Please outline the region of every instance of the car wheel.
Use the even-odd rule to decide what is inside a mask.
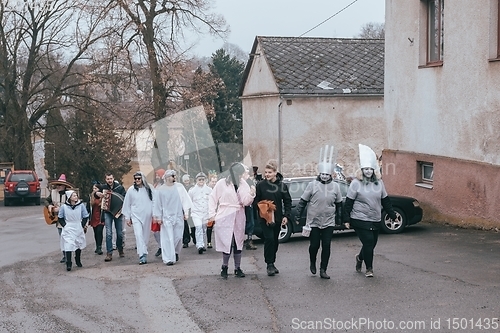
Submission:
[[[15,193],[19,196],[23,197],[29,194],[29,185],[27,182],[23,181],[19,181],[15,189]]]
[[[392,234],[401,233],[404,229],[406,225],[406,218],[404,213],[400,208],[394,207],[394,211],[395,211],[397,217],[395,221],[391,220],[387,213],[383,212],[382,226],[381,226],[384,233]]]
[[[286,225],[281,227],[278,237],[278,239],[279,243],[283,243],[287,242],[290,238],[292,234],[292,226],[290,221],[288,221]]]

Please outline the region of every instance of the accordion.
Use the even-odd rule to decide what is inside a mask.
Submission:
[[[118,218],[121,214],[122,207],[123,205],[124,197],[118,193],[114,192],[110,190],[103,190],[103,196],[101,199],[101,210],[111,213],[114,217]]]

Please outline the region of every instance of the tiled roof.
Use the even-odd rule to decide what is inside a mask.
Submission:
[[[256,52],[257,42],[261,45],[263,52],[272,71],[279,90],[281,94],[316,94],[320,95],[329,94],[383,94],[384,82],[384,39],[323,38],[295,37],[269,37],[257,36],[253,47],[252,54]],[[250,57],[246,71],[250,70],[252,61],[256,55]]]

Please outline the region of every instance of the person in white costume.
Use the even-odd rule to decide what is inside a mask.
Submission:
[[[191,187],[188,192],[193,204],[191,215],[195,228],[196,246],[200,255],[206,250],[204,241],[206,234],[207,225],[209,216],[208,215],[208,206],[209,196],[212,190],[205,182],[207,177],[202,171],[196,175],[196,182],[195,186]]]
[[[179,256],[182,246],[182,239],[184,228],[184,219],[189,218],[189,212],[192,207],[192,202],[184,186],[175,182],[176,171],[172,170],[166,170],[164,177],[164,184],[158,188],[153,199],[153,222],[161,224],[160,235],[162,254],[161,252],[163,262],[168,266],[172,265],[179,260]]]
[[[152,214],[153,191],[152,190],[147,182],[145,175],[141,172],[136,172],[134,175],[134,184],[128,188],[124,201],[122,209],[124,219],[129,227],[133,226],[136,241],[137,253],[139,256],[139,264],[142,265],[147,263],[147,256],[148,252],[147,247],[149,240],[151,228]]]
[[[78,267],[82,267],[81,260],[81,250],[86,247],[86,241],[84,229],[88,220],[89,214],[84,204],[78,197],[77,193],[71,189],[65,192],[67,200],[64,205],[59,209],[58,218],[59,223],[63,226],[61,234],[61,248],[65,251],[66,259],[66,265],[67,271],[71,271],[72,265],[72,261],[71,257],[74,250],[75,254],[75,262]]]

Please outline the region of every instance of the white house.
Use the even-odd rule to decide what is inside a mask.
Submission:
[[[500,58],[499,0],[483,0],[479,1],[461,0],[446,1],[442,0],[386,0],[385,48],[385,111],[387,118],[387,148],[383,152],[383,167],[385,183],[390,192],[414,196],[423,204],[426,217],[459,225],[470,225],[486,227],[498,227],[500,223],[498,208],[500,193]]]
[[[253,164],[263,168],[269,160],[277,161],[284,176],[294,176],[315,174],[321,145],[333,144],[337,152],[337,162],[345,167],[348,174],[358,167],[358,143],[364,143],[380,154],[386,146],[387,139],[384,110],[384,40],[329,38],[265,37],[257,35],[244,74],[242,87],[240,92],[243,114],[243,140],[252,157]]]

